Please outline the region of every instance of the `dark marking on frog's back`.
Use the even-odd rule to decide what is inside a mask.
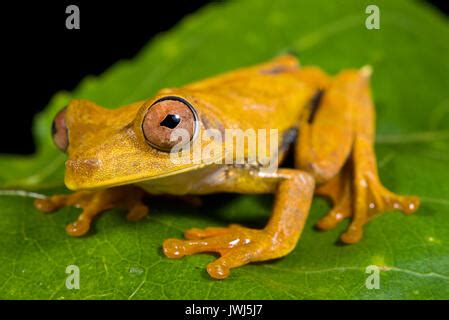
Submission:
[[[298,135],[298,128],[296,127],[292,127],[288,129],[283,133],[281,142],[280,147],[279,149],[281,153],[286,152],[289,148],[295,141]]]
[[[312,98],[309,104],[310,111],[308,119],[308,124],[313,123],[313,121],[318,110],[319,105],[321,104],[321,100],[323,96],[324,92],[324,90],[320,90],[322,89],[318,90]]]
[[[264,69],[260,70],[260,73],[266,75],[274,75],[285,72],[291,71],[292,69],[291,67],[282,65],[278,65],[267,69]]]

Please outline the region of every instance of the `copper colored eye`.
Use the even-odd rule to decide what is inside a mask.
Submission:
[[[152,146],[163,151],[170,151],[174,146],[183,141],[185,141],[187,136],[189,142],[193,139],[196,129],[196,124],[197,116],[193,107],[186,101],[178,97],[166,97],[155,102],[147,111],[142,124],[142,129],[147,142]],[[172,134],[176,134],[172,136],[179,139],[171,141]],[[182,133],[184,140],[183,140],[178,136]],[[173,132],[178,129],[180,131]]]
[[[52,126],[52,134],[53,140],[56,146],[61,150],[65,152],[68,146],[68,131],[66,125],[65,119],[66,111],[66,107],[60,111],[58,112],[53,121]]]

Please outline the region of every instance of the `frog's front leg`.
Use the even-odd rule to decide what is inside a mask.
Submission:
[[[67,233],[72,236],[81,236],[86,234],[89,230],[93,219],[103,211],[114,208],[122,208],[128,210],[127,219],[131,221],[136,221],[145,217],[148,213],[148,208],[142,202],[145,192],[140,188],[132,186],[126,186],[122,187],[117,187],[95,191],[81,191],[68,195],[57,195],[51,196],[45,199],[36,199],[35,204],[36,208],[43,212],[52,212],[65,206],[73,206],[84,209],[76,221],[66,226]]]
[[[222,191],[234,191],[251,193],[260,192],[276,192],[273,213],[265,229],[249,229],[235,224],[225,228],[190,229],[185,232],[185,237],[189,240],[167,239],[163,245],[163,249],[166,256],[172,258],[177,258],[202,252],[215,252],[222,256],[208,265],[207,271],[212,278],[222,279],[228,277],[231,269],[253,262],[275,259],[286,255],[293,250],[300,236],[309,212],[315,183],[311,175],[299,170],[280,169],[274,177],[263,177],[258,175],[248,176],[252,181],[239,180],[227,186],[229,190]],[[255,190],[254,186],[258,186],[261,190]]]

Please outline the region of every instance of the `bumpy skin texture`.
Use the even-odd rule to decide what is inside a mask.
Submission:
[[[66,227],[70,235],[79,236],[88,232],[93,216],[107,209],[118,206],[130,210],[130,220],[138,220],[148,213],[141,201],[145,191],[152,194],[198,195],[216,192],[257,193],[275,193],[273,213],[266,227],[258,230],[235,225],[202,229],[193,228],[185,232],[186,240],[168,239],[163,244],[164,254],[171,259],[202,252],[215,252],[221,255],[206,268],[213,278],[222,279],[228,277],[231,269],[253,262],[274,259],[284,256],[294,249],[306,221],[314,193],[329,197],[334,205],[333,209],[317,223],[322,230],[330,229],[346,218],[353,218],[349,228],[340,238],[344,243],[355,243],[361,239],[364,224],[371,218],[384,211],[399,210],[409,215],[419,207],[418,197],[396,195],[385,188],[379,180],[374,149],[374,109],[369,86],[370,69],[346,70],[332,78],[316,67],[300,68],[295,57],[287,55],[266,63],[211,78],[179,88],[162,90],[152,99],[114,110],[104,109],[88,101],[78,100],[71,102],[65,114],[65,124],[68,130],[68,144],[65,182],[70,189],[82,190],[72,195],[52,197],[36,201],[36,206],[45,213],[69,204],[83,208],[83,212],[75,223]],[[195,163],[173,163],[168,152],[161,151],[147,144],[141,127],[147,111],[157,100],[169,96],[180,97],[192,104],[198,114],[200,134],[210,127],[223,132],[224,128],[255,129],[278,129],[280,160],[292,142],[291,135],[292,129],[300,130],[295,143],[295,169],[280,169],[274,174],[264,174],[257,167]],[[245,148],[245,158],[252,156]],[[316,101],[318,91],[322,97]]]

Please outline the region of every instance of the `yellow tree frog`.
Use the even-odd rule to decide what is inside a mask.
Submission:
[[[237,70],[177,88],[162,89],[152,98],[112,110],[106,109],[86,100],[74,100],[56,115],[53,124],[53,138],[56,146],[67,153],[65,185],[76,193],[69,195],[58,195],[36,200],[35,205],[41,211],[50,212],[65,206],[76,206],[83,209],[77,220],[65,228],[71,236],[81,236],[87,233],[95,216],[108,209],[118,207],[128,210],[127,219],[138,220],[148,215],[148,208],[141,202],[145,194],[196,195],[224,192],[247,194],[274,193],[275,197],[271,218],[263,229],[253,229],[238,225],[225,227],[193,228],[185,231],[185,240],[168,239],[163,242],[163,250],[166,256],[175,259],[202,252],[214,252],[221,256],[206,266],[210,277],[221,279],[228,277],[231,269],[251,263],[284,257],[294,249],[307,219],[314,194],[330,197],[334,208],[316,223],[320,229],[329,230],[346,218],[352,219],[348,229],[340,236],[343,243],[357,243],[362,237],[363,227],[373,216],[386,211],[399,210],[409,215],[419,207],[419,198],[412,196],[401,196],[387,190],[379,180],[374,149],[375,111],[369,85],[371,67],[345,70],[331,77],[317,67],[302,67],[294,55],[284,55],[262,64]],[[213,128],[226,135],[227,128],[246,130],[277,129],[278,161],[281,165],[289,148],[294,155],[294,168],[280,168],[270,173],[261,170],[257,162],[246,165],[216,161],[226,153],[214,153],[214,161],[173,161],[173,147],[180,141],[172,138],[172,130],[183,129],[187,136],[186,144],[194,144],[206,130]],[[222,142],[211,139],[201,147],[220,146]],[[254,156],[250,148],[245,148],[244,160]]]

